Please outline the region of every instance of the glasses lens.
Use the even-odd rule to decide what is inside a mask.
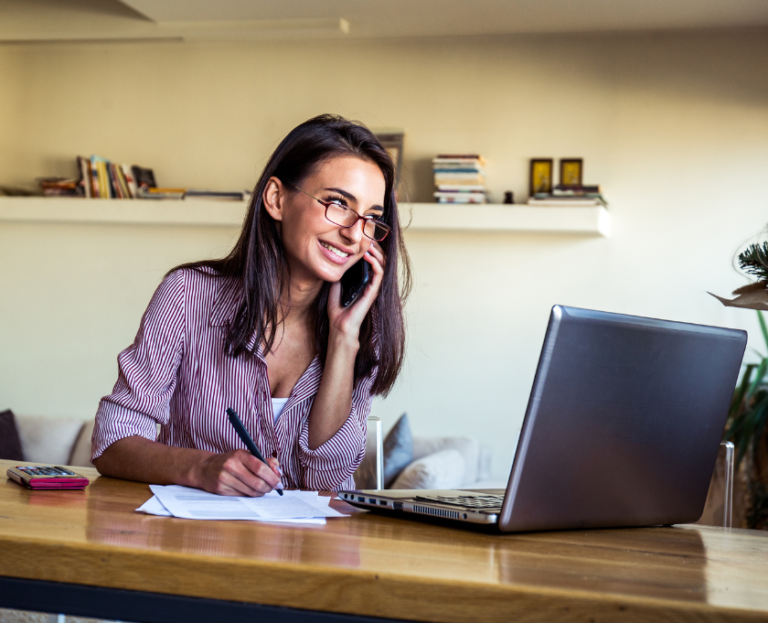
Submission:
[[[344,227],[348,227],[355,224],[357,220],[357,215],[351,210],[337,203],[329,203],[326,209],[326,218],[334,224]]]
[[[381,241],[385,239],[390,230],[388,226],[376,220],[367,219],[365,223],[364,234],[368,237],[376,241]]]

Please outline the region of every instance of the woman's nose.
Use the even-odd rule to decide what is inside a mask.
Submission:
[[[351,241],[356,242],[361,241],[364,236],[363,231],[365,224],[365,219],[359,219],[354,225],[340,229],[342,236]]]

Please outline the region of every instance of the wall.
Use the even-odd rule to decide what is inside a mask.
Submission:
[[[74,173],[73,156],[97,153],[114,160],[154,167],[160,185],[223,188],[249,188],[272,149],[292,126],[319,112],[337,112],[376,126],[406,129],[405,195],[426,202],[432,193],[429,160],[438,151],[480,152],[486,156],[489,187],[497,201],[508,188],[524,199],[528,157],[585,157],[585,182],[602,184],[611,203],[614,231],[610,239],[513,234],[407,233],[416,286],[408,306],[409,348],[404,377],[389,397],[373,406],[388,427],[402,411],[408,411],[416,433],[472,434],[494,447],[496,474],[508,470],[551,305],[557,303],[757,330],[753,313],[726,309],[705,293],[726,294],[745,281],[732,269],[733,254],[765,225],[767,202],[762,183],[768,166],[768,83],[760,78],[768,61],[768,40],[765,29],[733,32],[331,41],[298,43],[84,45],[0,47],[0,76],[5,76],[0,111],[14,108],[13,118],[1,120],[0,183],[28,184],[34,176]],[[224,254],[237,231],[222,229],[0,224],[0,273],[0,405],[20,412],[89,417],[116,377],[115,354],[132,340],[143,309],[164,271],[183,260]]]

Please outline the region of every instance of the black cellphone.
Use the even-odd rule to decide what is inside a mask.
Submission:
[[[352,304],[363,291],[371,279],[371,272],[369,264],[363,257],[358,262],[349,268],[344,274],[341,279],[341,306],[345,308]]]

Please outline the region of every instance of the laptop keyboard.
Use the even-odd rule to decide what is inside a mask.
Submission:
[[[415,496],[417,500],[440,503],[474,509],[492,509],[501,508],[504,499],[504,495],[473,495],[471,496]]]

